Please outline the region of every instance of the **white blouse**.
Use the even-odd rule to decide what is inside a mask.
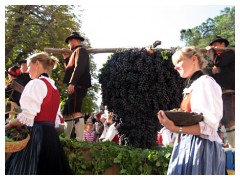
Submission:
[[[33,126],[35,117],[40,111],[41,105],[43,101],[47,94],[47,87],[45,83],[41,80],[39,79],[35,79],[30,81],[29,82],[25,87],[20,99],[20,106],[22,110],[22,111],[19,115],[18,113],[17,120],[18,118],[20,122],[28,126]],[[62,116],[60,112],[60,104],[59,107],[55,122],[55,127],[59,127],[60,121],[60,116],[62,119]],[[45,78],[53,87],[55,89],[57,89],[55,85],[55,82],[51,79],[50,78],[41,76],[41,78]]]
[[[191,103],[191,108],[192,112],[201,113],[203,113],[204,119],[203,121],[199,122],[200,128],[200,133],[201,133],[200,137],[207,139],[211,141],[216,141],[220,143],[222,143],[222,141],[217,132],[219,125],[221,119],[223,115],[223,109],[222,92],[221,88],[215,81],[212,77],[205,75],[202,76],[192,83],[190,87],[184,89],[184,93],[188,93],[192,92],[190,103]]]

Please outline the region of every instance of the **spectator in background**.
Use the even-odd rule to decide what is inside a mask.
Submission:
[[[107,130],[106,128],[106,132],[105,136],[101,137],[101,138],[103,142],[108,141],[112,141],[117,143],[118,145],[119,143],[119,137],[117,129],[117,125],[112,114],[110,113],[108,116],[107,122],[108,126]]]
[[[96,120],[97,122],[95,114],[92,112],[90,116],[92,120],[93,124],[95,124]]]
[[[228,46],[229,45],[229,41],[219,36],[216,36],[210,43],[206,48],[207,49],[212,61],[214,62],[214,65],[212,71],[212,76],[221,87],[222,88],[223,110],[223,117],[221,121],[221,124],[225,127],[227,135],[228,141],[232,148],[235,148],[235,51],[231,50],[227,50],[223,51],[219,50],[215,50],[215,48],[224,48]]]
[[[100,112],[96,114],[96,118],[97,122],[100,122],[101,116],[103,113],[104,115],[104,111],[102,110],[100,110]]]
[[[101,137],[105,127],[107,123],[107,121],[108,115],[104,114],[102,114],[100,120],[100,122],[96,122],[95,125],[96,128],[95,133],[94,141],[96,142],[100,142],[100,137]]]
[[[86,121],[87,127],[85,131],[84,129],[84,140],[90,142],[94,142],[94,137],[95,131],[94,130],[94,126],[93,122],[91,118],[88,118],[87,123]]]

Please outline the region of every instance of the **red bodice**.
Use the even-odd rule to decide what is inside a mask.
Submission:
[[[53,88],[53,87],[46,79],[42,78],[40,78],[46,85],[48,90],[47,93],[46,97],[44,98],[42,103],[41,106],[40,111],[36,116],[34,120],[35,121],[37,122],[38,121],[55,122],[60,102],[60,95],[58,90]]]

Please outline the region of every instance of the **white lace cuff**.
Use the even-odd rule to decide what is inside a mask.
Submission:
[[[25,116],[23,113],[19,113],[21,114],[18,114],[17,119],[19,119],[19,121],[23,124],[27,125],[28,126],[33,126],[34,121],[34,117],[36,117],[31,115],[32,114],[28,114],[27,117],[25,113]]]

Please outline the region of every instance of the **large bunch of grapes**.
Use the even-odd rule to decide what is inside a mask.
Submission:
[[[151,53],[144,48],[140,49],[134,48],[133,49],[125,50],[114,53],[100,71],[99,81],[101,85],[103,105],[107,106],[108,111],[112,112],[117,116],[116,120],[119,125],[118,130],[120,135],[123,139],[125,145],[129,145],[141,148],[150,148],[155,145],[156,145],[157,133],[160,129],[160,125],[157,116],[157,112],[160,110],[168,110],[179,107],[182,98],[183,80],[174,68],[171,59],[172,54],[170,52],[157,50]]]

